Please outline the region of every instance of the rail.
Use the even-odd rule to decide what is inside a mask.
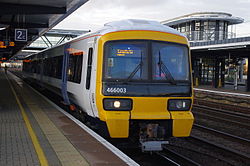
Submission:
[[[194,166],[201,166],[200,164],[183,155],[181,155],[181,154],[169,149],[165,147],[163,152],[156,152],[156,154],[164,158],[172,163],[177,166],[187,165]]]
[[[194,124],[194,127],[197,128],[208,131],[209,132],[218,134],[224,136],[222,137],[227,137],[243,144],[250,145],[250,140],[248,139],[237,136],[224,132],[216,130],[211,128],[196,124]]]
[[[239,119],[237,120],[234,119],[234,120],[226,118],[224,117],[226,116],[220,115],[210,115],[206,113],[201,113],[202,112],[197,111],[193,111],[195,115],[195,116],[199,116],[206,117],[206,119],[214,120],[220,122],[224,122],[235,125],[240,126],[247,129],[250,129],[250,126],[248,122],[242,123],[244,122],[239,121]],[[203,109],[203,112],[206,110],[204,109]]]
[[[236,112],[232,112],[229,110],[223,110],[218,108],[214,108],[202,105],[193,104],[194,109],[195,108],[206,109],[206,111],[208,111],[213,112],[217,114],[218,113],[224,114],[232,116],[235,116],[237,118],[242,118],[247,120],[245,121],[249,121],[250,119],[250,115]]]
[[[191,138],[201,142],[209,145],[221,150],[226,151],[234,155],[239,156],[239,157],[244,159],[248,161],[250,161],[250,157],[249,155],[235,150],[231,148],[226,147],[222,145],[215,143],[211,141],[209,141],[205,139],[192,135],[189,137]]]

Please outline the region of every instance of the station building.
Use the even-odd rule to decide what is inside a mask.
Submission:
[[[236,33],[235,31],[236,29],[234,25],[241,23],[244,21],[243,19],[238,17],[234,17],[230,14],[228,13],[216,12],[202,12],[198,13],[195,13],[175,18],[161,22],[165,25],[167,25],[185,34],[189,41],[209,41],[222,40],[230,38],[234,38],[236,37]]]
[[[171,27],[185,34],[190,42],[193,68],[193,76],[195,85],[210,85],[216,88],[232,85],[234,89],[243,88],[247,91],[250,91],[250,75],[248,63],[248,59],[250,58],[250,37],[237,37],[236,30],[236,25],[244,22],[244,19],[232,16],[232,14],[220,12],[200,12],[186,15],[161,22],[163,24]]]

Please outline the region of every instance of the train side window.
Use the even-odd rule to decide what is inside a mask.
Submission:
[[[48,73],[47,73],[49,77],[52,77],[53,75],[52,71],[53,69],[53,59],[51,58],[46,59],[48,60],[47,63],[48,61],[48,66],[46,66],[46,67],[48,71]]]
[[[45,76],[48,76],[48,66],[49,66],[48,62],[48,58],[44,59],[44,71],[43,71]]]
[[[76,56],[77,57],[76,60],[76,64],[74,70],[75,72],[74,77],[74,81],[78,83],[82,82],[81,81],[82,66],[83,56],[83,54]]]
[[[36,64],[35,66],[36,61],[34,59],[32,62],[32,73],[35,73],[36,69]]]
[[[70,81],[76,83],[80,83],[81,81],[82,66],[83,52],[76,52],[71,54],[70,55],[69,60],[68,73],[67,71],[68,77],[68,81]]]
[[[56,73],[56,78],[61,79],[62,77],[62,70],[63,56],[57,56],[59,57],[55,57],[57,58]]]
[[[86,80],[86,89],[90,89],[90,85],[91,75],[92,66],[92,62],[93,48],[89,48],[88,55],[87,71]]]
[[[39,58],[37,65],[37,73],[40,74],[42,72],[40,71],[41,65],[41,60]]]

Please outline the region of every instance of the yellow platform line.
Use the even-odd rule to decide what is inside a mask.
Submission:
[[[8,81],[11,88],[12,92],[14,95],[20,109],[27,128],[33,144],[36,152],[38,156],[41,166],[48,166],[48,162],[42,149],[40,145],[37,137],[33,129],[32,128],[31,124],[26,113],[13,87],[8,78],[6,77]]]

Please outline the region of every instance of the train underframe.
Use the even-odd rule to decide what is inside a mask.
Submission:
[[[161,151],[162,149],[162,145],[167,144],[168,144],[168,138],[172,137],[172,120],[131,120],[130,123],[130,137],[134,137],[138,139],[139,140],[142,152],[153,151]]]

